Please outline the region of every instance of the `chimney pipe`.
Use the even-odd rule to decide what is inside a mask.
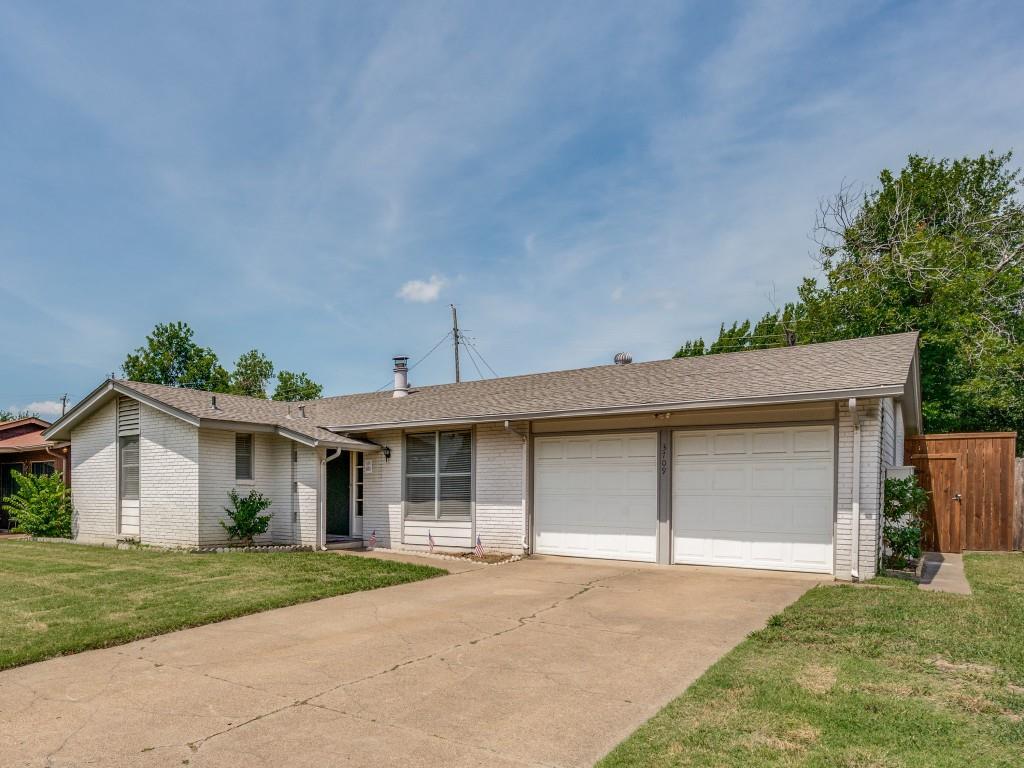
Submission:
[[[397,356],[393,358],[394,364],[394,384],[393,397],[397,398],[407,396],[409,388],[408,377],[408,357],[404,356]]]

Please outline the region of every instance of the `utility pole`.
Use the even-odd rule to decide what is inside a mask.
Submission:
[[[460,367],[459,347],[460,341],[460,332],[458,326],[456,305],[452,304],[450,305],[452,316],[452,332],[454,351],[455,377],[455,383],[461,382]]]
[[[62,417],[65,415],[68,396],[65,392],[60,399],[62,407],[61,415]]]

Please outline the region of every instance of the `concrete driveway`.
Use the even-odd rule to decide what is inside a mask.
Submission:
[[[438,579],[318,601],[11,670],[0,674],[0,765],[273,766],[576,766],[592,764],[699,676],[715,660],[816,583],[821,577],[689,567],[667,567],[547,558],[493,567],[474,567]]]

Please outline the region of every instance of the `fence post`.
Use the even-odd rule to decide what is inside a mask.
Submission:
[[[1015,550],[1024,550],[1024,458],[1015,458],[1014,485],[1014,541],[1013,546]]]

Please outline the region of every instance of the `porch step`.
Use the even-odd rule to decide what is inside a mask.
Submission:
[[[353,550],[364,549],[364,541],[360,538],[341,536],[332,536],[328,535],[326,542],[326,550]]]

